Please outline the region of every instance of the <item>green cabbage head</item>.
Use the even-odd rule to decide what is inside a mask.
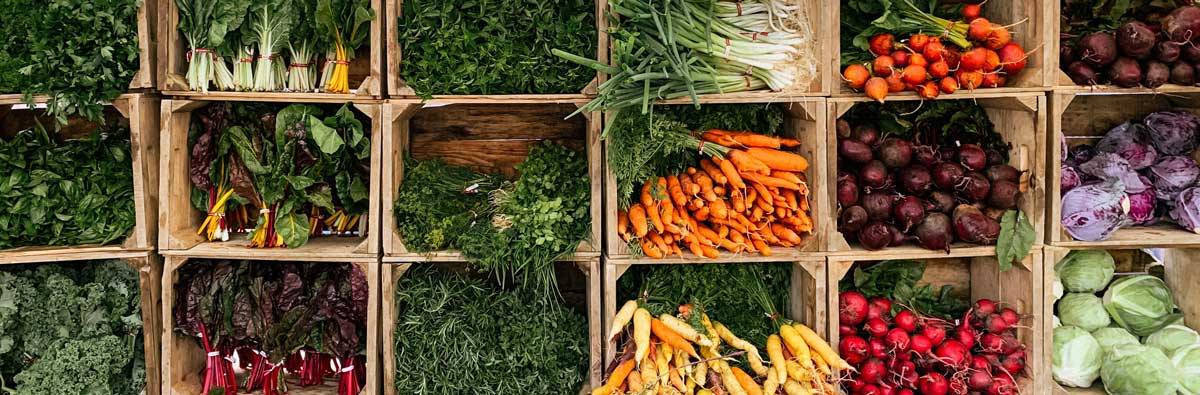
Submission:
[[[1148,336],[1145,340],[1144,345],[1160,348],[1167,355],[1172,355],[1176,350],[1186,346],[1192,345],[1200,342],[1200,334],[1184,325],[1172,324],[1164,327]]]
[[[1107,354],[1115,347],[1124,344],[1141,344],[1138,338],[1134,336],[1123,328],[1110,326],[1093,331],[1092,335],[1099,344],[1102,350]]]
[[[1102,364],[1102,352],[1100,346],[1090,333],[1080,328],[1073,326],[1062,326],[1053,330],[1053,349],[1052,376],[1059,383],[1066,386],[1083,388],[1090,387],[1095,380],[1099,377]]]
[[[1104,289],[1112,279],[1115,269],[1114,259],[1106,250],[1074,250],[1067,255],[1055,265],[1054,270],[1067,292],[1082,293],[1095,293]]]
[[[1104,294],[1103,301],[1104,307],[1115,322],[1137,336],[1147,336],[1178,319],[1181,315],[1176,313],[1171,291],[1161,279],[1148,275],[1138,275],[1119,279],[1113,282]]]
[[[1062,325],[1069,326],[1075,326],[1087,331],[1091,331],[1108,326],[1111,322],[1109,315],[1106,311],[1100,298],[1090,293],[1069,293],[1057,302],[1057,307]]]
[[[1200,344],[1193,344],[1181,348],[1175,351],[1171,358],[1172,362],[1178,371],[1180,379],[1180,393],[1187,395],[1193,395],[1200,394]]]
[[[1115,395],[1174,395],[1179,388],[1179,375],[1177,370],[1170,359],[1159,349],[1142,345],[1119,345],[1111,352],[1101,368],[1101,378],[1108,394]]]

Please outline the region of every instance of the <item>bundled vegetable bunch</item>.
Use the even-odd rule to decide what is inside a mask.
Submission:
[[[840,343],[839,352],[854,369],[848,373],[845,388],[852,394],[870,394],[885,393],[908,394],[920,393],[933,395],[979,393],[997,395],[1018,394],[1017,379],[1024,374],[1027,357],[1024,344],[1017,338],[1016,329],[1022,319],[1015,310],[1001,306],[993,300],[981,299],[959,320],[952,322],[938,318],[926,317],[882,297],[868,298],[857,291],[843,291],[839,296]]]
[[[607,336],[608,342],[624,338],[622,350],[608,370],[609,374],[602,386],[593,390],[592,395],[635,393],[738,394],[776,394],[781,391],[787,394],[835,393],[832,369],[846,369],[850,367],[816,332],[803,324],[784,321],[778,323],[778,334],[772,334],[765,343],[769,360],[764,360],[755,345],[740,338],[719,322],[711,320],[702,309],[691,305],[680,305],[678,314],[665,313],[656,318],[636,301],[630,300],[616,313]],[[750,369],[750,373],[732,364],[736,362],[732,357],[744,355]],[[735,350],[728,354],[722,354],[723,349]]]
[[[524,163],[515,166],[520,175],[514,182],[497,175],[480,174],[466,167],[449,165],[438,159],[421,161],[410,159],[405,164],[405,179],[399,190],[394,207],[397,229],[410,251],[420,252],[459,249],[468,260],[484,270],[516,276],[526,283],[540,286],[549,293],[554,283],[553,262],[564,255],[573,253],[588,236],[591,225],[590,208],[590,188],[587,159],[583,154],[549,141],[534,145]]]
[[[1187,1],[1146,2],[1126,1],[1108,5],[1096,4],[1096,9],[1107,8],[1106,12],[1096,14],[1090,4],[1067,5],[1063,18],[1070,22],[1064,26],[1064,35],[1060,50],[1060,66],[1077,85],[1111,84],[1127,88],[1141,86],[1154,89],[1167,83],[1188,86],[1197,84],[1200,65],[1200,8]]]
[[[0,389],[7,393],[22,394],[96,393],[130,395],[143,394],[147,383],[140,287],[137,272],[121,261],[86,261],[72,264],[12,265],[0,270]]]
[[[130,82],[139,69],[138,13],[144,1],[132,0],[93,1],[89,0],[64,0],[51,3],[38,0],[5,0],[0,3],[0,92],[47,96],[46,108],[49,114],[56,117],[58,122],[65,124],[70,116],[82,116],[92,120],[101,120],[105,103],[115,99],[129,89]]]
[[[1054,265],[1056,309],[1053,337],[1053,377],[1059,384],[1071,387],[1091,387],[1097,378],[1102,379],[1106,393],[1117,395],[1192,393],[1200,389],[1200,377],[1194,373],[1200,368],[1200,334],[1183,324],[1173,300],[1171,291],[1161,279],[1147,274],[1125,273],[1114,281],[1115,263],[1113,256],[1103,250],[1077,250],[1070,253]],[[1096,296],[1103,290],[1103,297]]]
[[[332,115],[322,118],[324,109],[308,105],[291,105],[280,110],[275,106],[216,103],[194,113],[199,122],[193,123],[189,175],[193,186],[192,205],[208,214],[197,231],[208,240],[228,240],[231,233],[248,233],[251,248],[296,247],[306,244],[311,236],[333,235],[360,236],[369,201],[369,183],[371,146],[362,121],[349,104],[344,105]]]
[[[875,0],[843,0],[849,4],[843,17],[844,36],[852,41],[843,43],[843,78],[850,88],[864,91],[867,96],[881,102],[891,93],[914,90],[921,98],[932,99],[943,93],[951,94],[962,88],[971,89],[1000,87],[1025,68],[1028,56],[1019,43],[1013,41],[1009,27],[996,24],[981,16],[982,2],[970,2],[957,7],[962,20],[948,20],[954,16],[931,1],[925,10],[910,0],[887,1]],[[897,43],[896,35],[909,37]]]
[[[551,47],[579,54],[594,54],[597,46],[596,3],[588,0],[562,0],[465,2],[456,0],[403,1],[396,27],[396,44],[403,49],[403,57],[400,61],[400,78],[419,95],[424,97],[447,94],[470,95],[511,94],[558,94],[579,93],[596,75],[593,69],[553,55]]]
[[[837,202],[839,206],[838,231],[849,240],[856,240],[864,249],[875,250],[914,241],[923,248],[948,251],[954,240],[984,245],[1000,242],[997,254],[1005,264],[1024,258],[1031,247],[1035,234],[1025,215],[1017,207],[1025,174],[1006,163],[1010,146],[1003,141],[980,106],[968,101],[941,101],[914,108],[912,103],[883,105],[868,103],[854,107],[838,124],[838,163]]]
[[[207,92],[211,86],[223,91],[272,91],[349,93],[349,66],[357,51],[365,42],[370,32],[370,23],[376,16],[368,0],[174,0],[179,12],[178,28],[188,42],[186,84],[190,90]],[[324,64],[319,76],[313,64],[317,50],[324,54]],[[288,50],[285,63],[284,49]]]
[[[133,190],[133,167],[131,163],[129,133],[127,126],[108,125],[85,137],[52,136],[40,126],[18,132],[9,139],[0,139],[0,180],[0,212],[0,249],[29,246],[56,246],[118,243],[130,234],[136,223]]]
[[[641,113],[649,113],[649,105],[656,101],[687,97],[698,104],[698,95],[728,93],[769,89],[773,91],[805,91],[817,75],[816,37],[805,6],[798,1],[778,0],[733,1],[729,0],[686,0],[667,2],[640,0],[616,0],[609,3],[612,16],[612,65],[605,64],[555,49],[554,54],[609,74],[609,80],[599,86],[598,97],[580,108],[580,112],[641,107]]]
[[[1061,167],[1060,187],[1062,192],[1062,226],[1074,239],[1089,241],[1107,240],[1116,230],[1126,226],[1152,225],[1165,218],[1192,232],[1200,232],[1200,168],[1192,158],[1200,140],[1200,117],[1184,111],[1162,111],[1149,114],[1140,120],[1131,120],[1113,128],[1094,144],[1078,144],[1068,150],[1066,140],[1062,140],[1063,163]]]
[[[322,385],[327,376],[338,382],[337,395],[354,395],[359,393],[366,380],[365,360],[368,290],[368,282],[362,269],[352,264],[201,260],[192,262],[179,270],[173,314],[176,332],[196,338],[206,352],[202,393],[238,394],[239,389],[248,392],[261,390],[264,395],[288,393],[289,380],[302,387]]]
[[[589,354],[587,319],[576,306],[566,306],[531,289],[519,288],[508,290],[480,276],[435,265],[419,265],[407,270],[396,286],[395,299],[396,315],[394,329],[394,343],[386,346],[394,349],[395,381],[384,385],[393,385],[397,393],[530,394],[543,395],[577,393],[587,379]]]

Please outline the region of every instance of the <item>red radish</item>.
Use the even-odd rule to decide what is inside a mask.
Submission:
[[[867,320],[865,327],[866,332],[870,334],[872,337],[879,338],[883,338],[887,333],[889,329],[887,323],[880,318],[872,318]]]
[[[923,50],[930,41],[930,36],[919,33],[910,36],[907,44],[909,48],[916,52],[922,52]]]
[[[885,336],[885,341],[892,350],[897,353],[903,353],[909,350],[910,338],[908,332],[900,328],[892,328]]]
[[[955,74],[961,87],[972,90],[983,86],[983,73],[977,70],[968,71],[964,69],[961,69]]]
[[[1010,308],[1004,308],[1000,313],[1001,318],[1012,327],[1020,323],[1020,317],[1018,313],[1014,310]]]
[[[861,324],[866,320],[868,309],[868,303],[866,297],[861,293],[854,291],[844,291],[839,294],[839,319],[842,325],[856,326]]]
[[[1007,354],[1011,354],[1015,352],[1023,347],[1019,340],[1016,336],[1013,331],[1009,331],[1000,335],[1002,342],[1001,353]]]
[[[897,391],[895,395],[915,395],[915,394],[911,389],[907,388],[902,388]]]
[[[980,17],[981,15],[981,4],[965,4],[961,11],[963,18],[969,22]]]
[[[851,392],[856,394],[861,393],[862,389],[867,385],[860,379],[856,378],[852,380],[848,380],[847,387]]]
[[[979,319],[986,317],[996,312],[998,306],[997,306],[995,302],[989,299],[984,298],[976,301],[971,310],[975,313],[976,318]]]
[[[940,345],[946,339],[946,332],[944,327],[938,323],[927,322],[925,326],[922,329],[922,335],[929,339],[932,346]]]
[[[868,79],[864,87],[864,91],[867,96],[879,102],[883,102],[884,99],[890,91],[890,86],[889,82],[880,77],[873,77]]]
[[[993,334],[998,334],[1007,330],[1012,326],[1006,321],[1002,318],[1000,314],[993,314],[987,317],[985,322],[987,329],[987,331]]]
[[[985,18],[980,17],[972,20],[969,23],[967,34],[968,38],[973,41],[984,41],[990,33],[994,26]]]
[[[1004,370],[1013,375],[1019,374],[1025,368],[1025,351],[1021,350],[1018,350],[1006,356],[1001,359],[1001,366]]]
[[[887,383],[884,383],[879,385],[880,389],[880,395],[894,395],[895,393],[895,388],[894,386]]]
[[[979,391],[985,390],[992,384],[992,376],[987,371],[981,370],[973,370],[967,380],[968,387],[972,390]]]
[[[843,79],[846,81],[847,85],[854,89],[859,89],[863,88],[870,77],[870,72],[866,67],[860,64],[850,64],[843,72]]]
[[[934,99],[940,94],[940,90],[938,84],[933,81],[929,81],[922,84],[916,86],[914,90],[916,91],[919,97],[926,99]]]
[[[974,329],[968,326],[960,326],[956,332],[956,335],[954,339],[964,346],[969,349],[975,346],[976,333]]]
[[[902,49],[894,51],[890,56],[893,58],[895,65],[900,67],[907,66],[909,62],[909,52]]]
[[[945,59],[946,49],[944,45],[940,43],[932,43],[928,44],[922,52],[924,58],[929,61],[933,62],[944,61]]]
[[[912,333],[916,331],[917,321],[917,317],[911,310],[903,310],[897,313],[893,319],[895,326],[909,333]]]
[[[991,29],[985,39],[984,44],[987,48],[995,50],[1000,48],[1010,43],[1011,41],[1011,32],[1006,28],[1000,25],[992,24]]]
[[[940,345],[935,349],[934,354],[942,364],[952,367],[964,367],[967,361],[967,355],[969,348],[957,340],[947,340]]]
[[[946,77],[941,79],[939,86],[940,90],[944,93],[948,94],[952,94],[959,89],[959,81],[952,77]]]
[[[859,378],[864,382],[870,384],[877,384],[881,382],[886,370],[883,362],[879,359],[871,358],[862,363],[859,369]]]
[[[991,372],[991,363],[987,359],[982,356],[978,355],[973,355],[970,360],[969,367],[970,369]]]
[[[929,353],[932,349],[933,345],[930,339],[926,336],[922,334],[916,334],[911,337],[910,342],[910,350],[919,354],[925,354]]]
[[[950,74],[950,70],[948,65],[945,61],[938,60],[928,66],[928,74],[933,78],[938,79],[942,79]]]
[[[966,381],[959,376],[955,375],[949,380],[949,385],[950,393],[956,395],[966,395],[969,390]]]
[[[988,353],[1001,353],[1003,349],[1003,339],[998,335],[994,333],[987,333],[980,337],[979,347],[982,351]]]
[[[1010,43],[999,48],[997,52],[1002,70],[1009,75],[1014,75],[1018,73],[1026,67],[1028,57],[1021,46],[1016,43]]]
[[[984,68],[987,61],[987,48],[977,47],[964,53],[960,59],[960,67],[966,71],[978,71]]]
[[[889,355],[886,343],[884,341],[882,338],[877,337],[869,340],[868,343],[868,348],[870,355],[875,358],[882,359],[887,358]]]
[[[909,58],[909,66],[913,65],[921,67],[926,67],[928,64],[928,60],[922,54],[918,53],[912,53]]]
[[[847,325],[839,325],[839,335],[844,337],[847,336],[856,335],[857,331],[854,327]]]
[[[927,77],[926,69],[924,67],[911,64],[905,67],[902,72],[902,78],[904,82],[915,85],[920,84],[926,81]]]
[[[947,394],[949,384],[946,378],[942,374],[935,372],[930,372],[918,379],[919,383],[919,390],[924,395],[943,395]]]
[[[846,361],[852,365],[857,365],[868,358],[868,344],[866,340],[858,336],[852,336],[841,337],[838,352]]]
[[[891,75],[895,66],[895,60],[890,56],[885,55],[875,58],[872,64],[872,69],[875,76],[884,77]]]
[[[896,383],[903,387],[915,388],[919,377],[916,364],[910,361],[903,361],[893,366],[893,373],[896,377]]]
[[[1008,395],[1015,394],[1017,390],[1015,385],[1010,377],[1006,375],[999,375],[994,377],[992,382],[986,392],[989,395]]]
[[[873,54],[881,56],[890,54],[894,47],[894,36],[889,33],[881,33],[871,37],[869,41],[869,46],[870,50]]]
[[[889,299],[881,297],[874,297],[869,299],[868,319],[873,318],[890,318],[891,316],[892,303]]]
[[[903,82],[898,73],[894,73],[885,79],[887,89],[887,93],[895,93],[903,91],[905,88],[904,82]]]
[[[865,384],[859,393],[861,395],[881,395],[879,387],[873,384]]]

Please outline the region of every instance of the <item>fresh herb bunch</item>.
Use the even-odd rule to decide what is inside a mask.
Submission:
[[[948,285],[935,289],[931,284],[917,285],[924,274],[926,264],[909,260],[889,260],[866,266],[861,265],[855,268],[853,275],[843,278],[838,287],[843,290],[855,290],[869,297],[884,297],[896,301],[894,309],[909,308],[924,315],[951,320],[962,316],[968,307],[965,297]]]
[[[491,221],[490,192],[504,183],[501,178],[475,172],[468,168],[447,164],[439,159],[419,161],[409,158],[405,162],[405,177],[395,201],[394,209],[398,232],[405,242],[405,246],[409,251],[426,252],[460,248],[459,238],[478,223]]]
[[[587,377],[588,361],[587,322],[582,314],[532,290],[520,288],[509,291],[499,289],[496,285],[473,275],[453,272],[429,264],[409,269],[396,287],[395,304],[397,314],[394,332],[395,371],[404,373],[395,375],[394,385],[398,393],[434,394],[464,393],[481,394],[554,394],[577,393]]]
[[[146,375],[138,273],[121,261],[90,261],[67,265],[18,265],[0,269],[0,385],[21,394],[95,393],[133,395],[141,393],[146,384]]]
[[[941,100],[937,101],[870,103],[863,103],[855,106],[842,118],[853,124],[875,124],[884,136],[897,136],[923,144],[955,146],[959,143],[977,144],[986,150],[996,150],[1007,161],[1011,147],[996,130],[984,108],[972,100]]]
[[[645,307],[656,316],[663,313],[675,313],[679,305],[691,303],[700,307],[713,319],[725,324],[730,330],[753,344],[764,345],[767,337],[776,331],[774,323],[762,304],[751,296],[764,286],[774,307],[786,315],[788,306],[791,269],[790,264],[702,264],[696,265],[635,266],[618,280],[618,300],[623,301],[648,296]]]
[[[0,141],[0,203],[0,249],[27,246],[51,246],[112,243],[122,241],[135,226],[133,183],[133,167],[131,162],[129,132],[125,127],[113,126],[104,127],[90,136],[80,139],[58,140],[40,126],[19,132],[10,139]]]
[[[623,209],[628,206],[636,190],[648,179],[664,174],[673,174],[697,163],[700,147],[699,140],[691,137],[693,132],[711,129],[720,129],[736,131],[750,131],[771,135],[779,133],[783,123],[783,108],[774,104],[760,105],[737,104],[733,105],[706,105],[699,107],[677,105],[655,106],[654,111],[648,114],[643,114],[636,110],[623,110],[618,113],[613,124],[609,125],[603,137],[608,143],[608,160],[617,181],[619,206]]]
[[[57,0],[50,2],[35,0],[5,0],[0,3],[0,60],[0,92],[50,96],[46,111],[64,125],[70,116],[83,116],[92,120],[103,119],[103,102],[111,101],[127,90],[133,75],[139,70],[139,45],[136,16],[144,0]]]
[[[579,93],[595,76],[595,70],[552,55],[551,47],[578,54],[595,54],[597,43],[594,2],[585,0],[547,0],[525,1],[510,0],[483,2],[448,0],[415,0],[404,2],[401,16],[397,22],[398,42],[404,53],[400,69],[406,83],[422,96],[445,94],[538,94]]]

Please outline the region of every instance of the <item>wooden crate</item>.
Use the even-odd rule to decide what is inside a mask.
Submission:
[[[1047,98],[1040,93],[1014,93],[988,92],[972,99],[985,109],[996,130],[1011,146],[1009,164],[1024,173],[1021,181],[1022,193],[1017,206],[1027,215],[1036,232],[1035,245],[1040,245],[1042,240],[1045,194],[1045,186],[1042,177],[1046,174],[1045,163],[1038,159],[1045,156]],[[886,256],[896,253],[937,253],[910,243],[900,247],[889,247],[879,251],[867,251],[855,243],[850,243],[837,229],[837,207],[836,188],[830,187],[827,192],[831,215],[823,216],[823,227],[829,235],[829,252],[851,252],[871,257],[875,255]],[[866,98],[837,98],[829,101],[828,141],[829,147],[837,147],[836,121],[855,105],[870,101]],[[954,254],[995,255],[995,247],[978,245],[960,242],[951,245]],[[829,149],[826,159],[831,169],[827,172],[827,186],[837,185],[837,149]],[[906,97],[897,100],[920,100]]]
[[[173,311],[176,296],[175,289],[179,269],[201,257],[187,256],[166,256],[161,276],[161,310],[156,313],[161,315],[161,395],[201,395],[206,354],[198,340],[175,332],[175,323]],[[379,315],[379,265],[377,259],[344,259],[329,257],[304,259],[306,264],[318,265],[351,264],[358,266],[365,273],[369,289],[368,296],[367,337],[362,341],[366,351],[366,383],[362,389],[362,394],[376,394],[379,383],[378,359],[379,354],[375,348],[378,344],[377,327],[370,324],[378,321]],[[292,387],[290,393],[302,395],[330,395],[336,393],[337,381],[326,380],[324,385],[306,388]],[[253,260],[258,264],[270,265],[276,261],[257,261],[261,258],[239,257]],[[260,390],[251,394],[261,394]]]
[[[1050,293],[1044,280],[1042,247],[1037,247],[1023,260],[1007,271],[1000,271],[995,254],[977,255],[954,254],[948,257],[934,257],[928,254],[897,252],[885,257],[871,257],[867,259],[849,255],[830,255],[828,263],[828,285],[829,338],[835,348],[840,342],[839,328],[840,324],[838,310],[840,289],[839,281],[852,275],[856,263],[892,259],[920,260],[927,265],[920,284],[931,284],[938,289],[943,285],[952,285],[956,290],[956,296],[966,298],[971,302],[983,298],[989,298],[1016,310],[1023,318],[1016,335],[1026,347],[1026,376],[1018,379],[1019,394],[1045,393],[1047,381],[1050,377],[1048,356],[1050,340],[1044,338],[1043,326],[1049,326],[1051,312],[1044,311],[1045,303]]]
[[[515,103],[499,104],[478,103],[446,105],[410,100],[392,100],[383,106],[384,147],[382,185],[382,239],[385,262],[425,261],[458,261],[463,259],[458,251],[412,252],[407,249],[397,227],[393,209],[396,197],[404,177],[404,159],[407,155],[420,160],[439,158],[452,165],[468,166],[477,171],[512,176],[516,174],[514,166],[523,162],[532,147],[547,139],[579,149],[586,149],[591,183],[591,233],[573,255],[561,259],[585,261],[599,256],[601,191],[600,117],[585,114],[563,119],[577,108],[569,104],[554,104],[520,100]]]
[[[382,394],[387,395],[396,395],[395,380],[396,370],[394,346],[395,342],[394,329],[396,323],[397,307],[395,303],[395,294],[398,282],[411,267],[424,261],[384,263],[381,270],[382,292],[381,316],[378,329],[383,367]],[[600,386],[602,370],[601,317],[601,289],[600,258],[570,262],[560,261],[558,269],[563,269],[568,264],[581,271],[586,283],[583,305],[587,315],[589,339],[589,366],[588,379],[579,393],[590,393],[590,389]],[[450,266],[455,270],[464,269],[467,264],[460,262],[443,262],[434,264]]]
[[[1192,263],[1200,258],[1200,249],[1192,248],[1168,248],[1159,250],[1162,259],[1163,278],[1173,294],[1174,299],[1184,317],[1184,324],[1194,329],[1200,328],[1200,306],[1195,302],[1200,295],[1200,288],[1194,287],[1200,279],[1200,270]],[[1108,252],[1113,256],[1116,263],[1116,273],[1123,274],[1142,272],[1153,266],[1159,265],[1153,257],[1143,250],[1124,246],[1114,246]],[[1050,370],[1046,369],[1044,382],[1050,387],[1050,393],[1057,395],[1105,395],[1102,383],[1098,378],[1091,388],[1075,388],[1062,386],[1053,380]],[[1068,248],[1047,246],[1044,250],[1044,289],[1050,289],[1055,278],[1054,265],[1075,248]],[[1044,320],[1041,327],[1045,353],[1042,357],[1042,365],[1048,367],[1052,365],[1053,351],[1053,324],[1051,320]],[[1043,309],[1048,317],[1055,312],[1055,300],[1047,295]]]
[[[720,249],[721,256],[717,259],[702,258],[685,251],[683,257],[656,259],[660,263],[685,263],[797,261],[824,250],[826,232],[822,230],[824,218],[831,206],[827,197],[836,191],[824,191],[830,185],[819,181],[833,176],[823,157],[827,156],[827,134],[832,133],[832,123],[827,123],[826,110],[826,100],[822,98],[802,98],[794,101],[772,104],[781,105],[785,113],[782,135],[800,140],[802,144],[796,152],[808,159],[809,167],[805,174],[808,181],[810,208],[809,214],[813,221],[814,232],[803,236],[802,245],[792,248],[772,247],[773,256],[765,257],[754,253],[734,254]],[[625,241],[618,236],[616,227],[618,207],[617,186],[615,176],[606,166],[605,173],[604,229],[606,255],[614,259],[634,259]],[[715,97],[703,99],[702,104],[729,104],[762,105],[766,102],[738,97]],[[607,113],[605,122],[611,122],[612,113]]]
[[[159,121],[159,99],[141,94],[124,94],[104,109],[109,122],[118,122],[129,127],[131,145],[130,149],[133,175],[135,226],[121,245],[37,246],[14,248],[0,251],[0,262],[25,262],[82,259],[103,259],[119,253],[122,257],[137,256],[137,252],[153,249],[156,239],[158,218],[156,214],[158,209],[158,152],[159,146],[157,129]],[[12,132],[33,125],[36,120],[45,125],[53,125],[53,120],[44,117],[31,110],[17,98],[0,100],[0,133]],[[94,132],[99,126],[93,122],[76,118],[68,121],[61,133],[73,136],[81,136]],[[44,103],[45,99],[39,98],[37,103]]]
[[[377,256],[378,244],[375,215],[379,211],[378,186],[383,138],[378,120],[382,109],[380,104],[354,103],[353,107],[372,120],[369,131],[372,144],[369,211],[359,225],[360,237],[319,236],[310,238],[307,244],[298,248],[250,248],[243,235],[232,235],[227,242],[207,241],[196,232],[206,213],[194,209],[190,204],[191,183],[188,174],[191,146],[188,142],[188,135],[191,124],[191,113],[212,103],[211,100],[162,100],[162,151],[160,171],[165,180],[159,186],[159,194],[165,198],[159,208],[158,248],[163,255],[183,255],[208,258],[277,259],[308,260],[327,258],[371,258]]]
[[[161,385],[161,339],[159,335],[161,328],[160,314],[162,298],[160,279],[162,275],[163,265],[160,257],[149,251],[119,251],[103,253],[99,252],[84,254],[66,254],[55,256],[50,259],[18,256],[13,259],[0,259],[0,266],[12,264],[45,264],[89,260],[120,260],[138,272],[141,315],[144,347],[144,357],[146,372],[145,395],[158,395]]]
[[[413,89],[409,87],[401,76],[401,63],[404,58],[402,49],[399,42],[398,18],[402,16],[404,0],[385,0],[386,28],[385,36],[387,87],[388,97],[412,99],[419,97]],[[548,103],[562,103],[585,102],[595,95],[596,86],[607,77],[598,71],[596,78],[575,94],[502,94],[480,95],[433,95],[426,103],[469,103],[492,104],[523,102]],[[606,49],[608,45],[607,21],[603,12],[607,7],[607,0],[595,0],[596,7],[597,45],[596,57],[600,62],[607,63],[608,53]],[[584,57],[588,54],[578,54]]]
[[[1163,221],[1153,226],[1128,226],[1115,231],[1108,240],[1094,242],[1074,240],[1061,226],[1062,204],[1060,183],[1062,156],[1059,142],[1064,139],[1069,146],[1084,144],[1094,144],[1112,128],[1132,118],[1140,118],[1152,112],[1173,109],[1200,114],[1200,92],[1162,94],[1146,91],[1139,94],[1117,94],[1056,91],[1051,99],[1050,134],[1047,165],[1048,183],[1047,199],[1048,205],[1046,226],[1047,242],[1057,246],[1077,248],[1082,247],[1110,248],[1123,247],[1171,247],[1200,246],[1200,235],[1189,231],[1169,221]]]
[[[982,8],[983,17],[994,23],[1007,26],[1011,25],[1012,39],[1029,53],[1026,68],[1014,78],[1010,78],[1003,88],[980,88],[972,92],[965,89],[950,95],[942,95],[951,98],[970,98],[979,93],[1004,93],[1046,91],[1054,85],[1055,74],[1058,70],[1057,61],[1057,33],[1058,15],[1049,3],[1061,0],[991,0],[986,2]],[[831,65],[836,71],[833,80],[837,85],[833,89],[833,96],[866,96],[861,92],[854,92],[840,80],[842,51],[839,44],[843,33],[840,29],[833,29],[832,42],[836,49],[831,52]],[[916,97],[914,91],[888,95],[888,100],[898,97]],[[835,7],[833,21],[841,20],[841,8]],[[943,1],[939,3],[955,3],[959,1]],[[905,37],[896,37],[897,42]]]
[[[369,37],[358,50],[349,70],[349,84],[352,88],[349,94],[301,92],[244,92],[211,90],[207,92],[193,91],[189,89],[185,75],[188,67],[187,56],[190,49],[187,40],[178,30],[179,18],[178,8],[174,0],[159,0],[157,33],[159,38],[157,50],[157,88],[167,96],[210,99],[215,100],[274,101],[297,102],[303,100],[345,101],[349,100],[378,99],[383,97],[382,81],[383,77],[382,71],[383,53],[377,46],[382,42],[384,10],[383,0],[371,0],[371,7],[376,16],[370,23]],[[322,63],[314,63],[312,67],[321,67]],[[318,58],[324,54],[317,53]]]
[[[830,307],[827,303],[826,257],[813,255],[791,259],[780,257],[773,261],[760,260],[748,261],[733,260],[714,262],[712,264],[757,264],[788,263],[792,265],[791,283],[789,289],[789,301],[787,306],[778,306],[781,312],[797,322],[805,324],[820,334],[827,333],[830,324],[828,320]],[[602,333],[607,333],[619,305],[627,300],[618,300],[618,281],[634,265],[664,265],[687,264],[678,262],[665,262],[653,259],[610,259],[604,258],[603,320]],[[606,367],[615,360],[618,346],[602,338],[604,345],[604,361]],[[832,315],[836,318],[836,308]],[[832,343],[836,348],[836,341]],[[760,349],[765,346],[759,344]]]

